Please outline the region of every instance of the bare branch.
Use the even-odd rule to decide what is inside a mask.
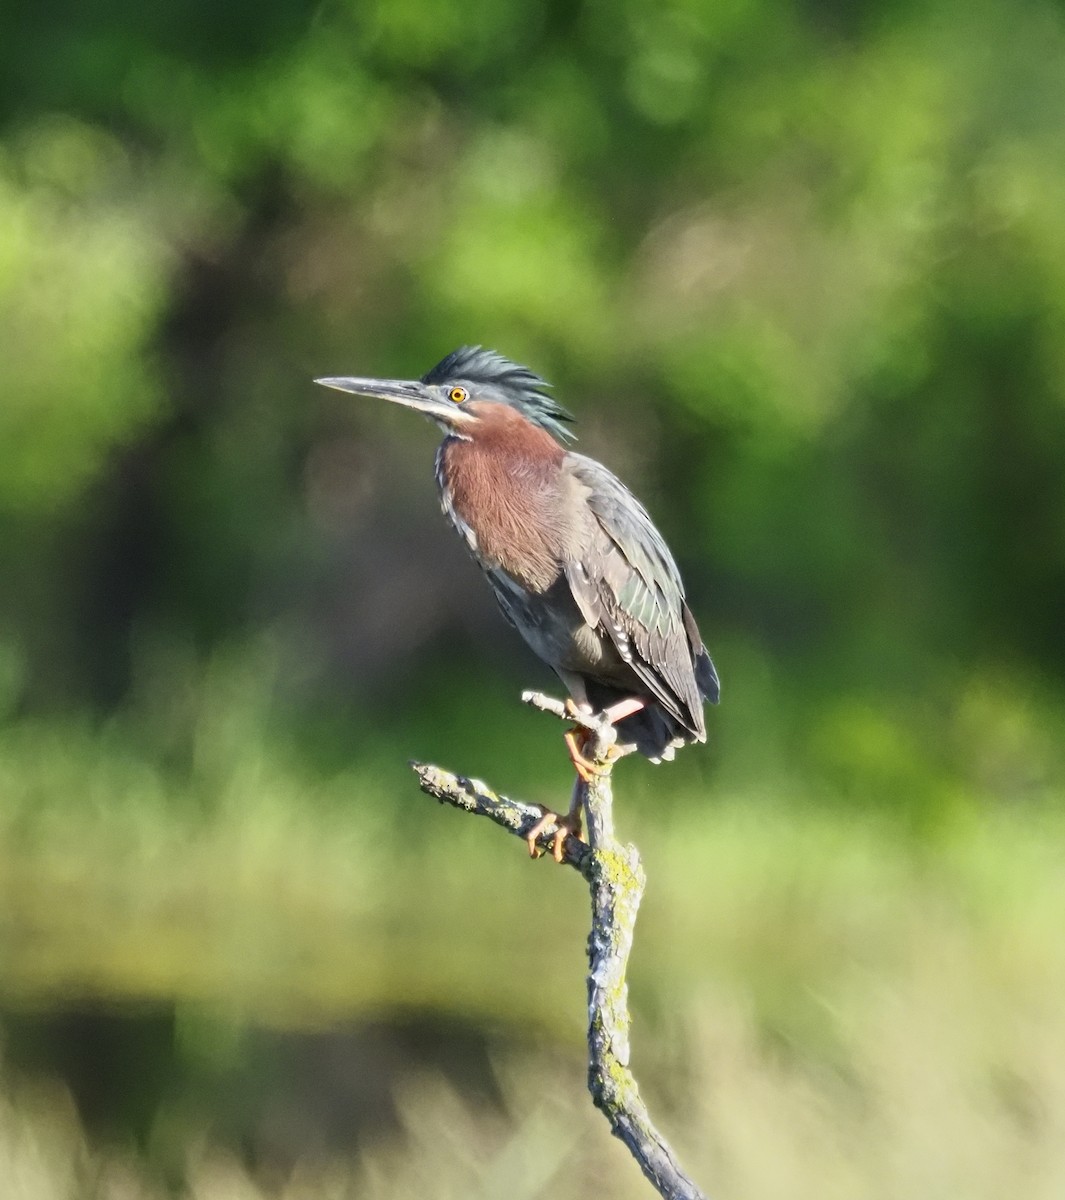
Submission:
[[[473,814],[485,816],[503,828],[525,840],[529,833],[545,813],[540,806],[513,799],[495,792],[482,781],[457,775],[431,764],[425,764],[412,760],[410,765],[418,776],[421,790],[444,804]],[[563,862],[582,871],[590,852],[589,845],[571,836],[565,840]],[[550,824],[540,834],[537,843],[544,851],[550,850],[557,826]]]
[[[580,725],[591,734],[585,751],[599,769],[590,783],[580,785],[586,817],[588,845],[571,836],[565,840],[563,861],[581,871],[590,886],[593,922],[588,944],[589,1086],[593,1099],[660,1195],[668,1200],[706,1200],[705,1196],[683,1172],[667,1143],[655,1129],[629,1066],[629,1018],[626,975],[637,913],[646,881],[636,847],[616,841],[612,818],[611,753],[617,731],[598,716],[574,712],[572,707],[552,698],[527,691],[522,701],[563,720]],[[480,781],[459,776],[432,765],[411,762],[423,790],[441,802],[488,818],[523,839],[544,814],[541,808],[499,794]],[[548,826],[537,841],[545,849],[550,845],[556,828]]]

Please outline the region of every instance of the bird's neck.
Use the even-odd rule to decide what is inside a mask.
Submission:
[[[534,593],[545,591],[556,579],[560,570],[559,553],[563,532],[563,518],[558,501],[558,480],[564,452],[549,434],[519,417],[479,431],[477,437],[469,440],[452,437],[444,441],[437,454],[437,477],[444,511],[483,567],[502,570]]]

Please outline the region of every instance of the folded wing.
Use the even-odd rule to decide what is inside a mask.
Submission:
[[[568,453],[563,467],[587,493],[588,506],[595,519],[589,525],[579,553],[565,563],[566,579],[587,624],[609,638],[646,689],[677,722],[699,740],[705,739],[703,697],[715,704],[719,697],[718,677],[684,598],[683,584],[672,555],[642,505],[608,469],[583,455]]]

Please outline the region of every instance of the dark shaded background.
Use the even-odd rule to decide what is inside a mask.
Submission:
[[[1065,984],[1061,831],[1065,568],[1065,23],[1055,3],[866,2],[486,3],[76,5],[60,1],[7,15],[0,51],[0,1158],[22,1198],[98,1195],[639,1196],[642,1185],[581,1094],[584,902],[579,885],[418,800],[404,762],[428,758],[556,804],[569,786],[556,730],[516,704],[520,689],[551,681],[506,625],[435,508],[432,429],[403,412],[314,389],[316,374],[418,375],[459,343],[484,343],[544,373],[579,419],[580,448],[613,467],[644,498],[675,550],[724,684],[709,743],[666,769],[628,763],[619,782],[622,828],[644,848],[651,884],[633,969],[637,1066],[685,1157],[720,1196],[1061,1195],[1065,1023],[1048,1000]]]

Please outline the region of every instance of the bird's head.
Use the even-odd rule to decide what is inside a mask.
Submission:
[[[493,406],[503,404],[518,411],[528,420],[563,442],[572,440],[574,436],[564,423],[572,420],[571,415],[546,393],[547,382],[527,368],[481,347],[461,347],[447,356],[419,380],[332,377],[316,379],[320,385],[358,395],[386,399],[423,413],[449,434],[475,438],[477,428],[490,414]]]

